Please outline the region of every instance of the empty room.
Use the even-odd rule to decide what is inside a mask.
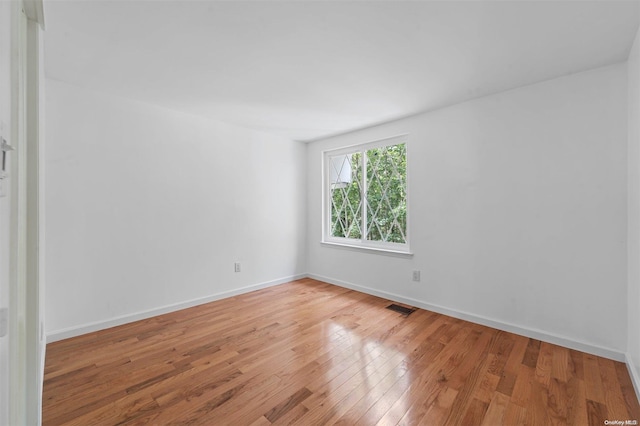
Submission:
[[[0,425],[204,424],[209,425],[638,425],[640,412],[640,1],[259,1],[15,0],[0,2]]]

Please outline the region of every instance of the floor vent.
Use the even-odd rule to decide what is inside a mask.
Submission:
[[[396,304],[392,304],[386,307],[389,309],[407,316],[414,312],[416,310],[415,309],[404,307]]]

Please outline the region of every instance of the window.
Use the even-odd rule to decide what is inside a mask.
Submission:
[[[407,136],[401,136],[324,153],[325,192],[324,221],[324,242],[407,253],[409,249],[407,211]]]

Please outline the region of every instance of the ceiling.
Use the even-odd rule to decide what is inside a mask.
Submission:
[[[625,61],[638,28],[639,1],[387,1],[276,1],[96,1],[45,0],[45,73],[49,78],[169,108],[278,134],[296,140],[309,141],[430,110],[493,93],[592,68]]]

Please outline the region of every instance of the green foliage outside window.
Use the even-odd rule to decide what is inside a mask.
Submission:
[[[406,243],[407,216],[406,207],[406,144],[398,144],[353,153],[346,158],[340,167],[350,167],[352,181],[334,185],[331,191],[331,235],[335,237],[362,239],[365,231],[365,240],[398,243]],[[366,155],[366,173],[363,172],[362,155]],[[366,216],[366,228],[363,224],[363,216]]]

